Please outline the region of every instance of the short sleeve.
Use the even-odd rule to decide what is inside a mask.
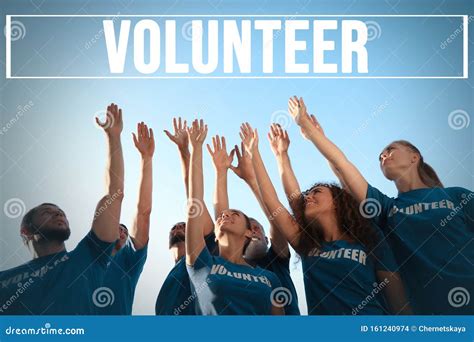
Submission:
[[[398,265],[396,261],[391,248],[387,242],[386,238],[382,232],[376,227],[372,228],[376,231],[378,240],[377,238],[376,246],[373,251],[374,257],[375,267],[376,271],[398,272]]]
[[[271,245],[267,252],[266,258],[265,258],[267,263],[271,263],[275,262],[279,264],[279,267],[289,270],[290,266],[290,259],[291,255],[288,251],[288,257],[282,257],[278,256]]]
[[[460,192],[459,196],[460,206],[462,206],[466,224],[468,230],[474,231],[474,192],[464,188],[460,188]]]
[[[272,290],[275,290],[275,295],[278,290],[276,289],[278,289],[282,290],[283,288],[281,283],[278,277],[275,273],[268,271]],[[290,289],[286,289],[287,291]]]
[[[216,240],[216,237],[214,232],[212,232],[206,236],[205,237],[205,243],[207,247],[207,248],[211,254],[212,255],[217,255],[219,254],[218,247]]]
[[[376,188],[368,184],[367,192],[366,196],[366,200],[361,203],[361,211],[366,214],[362,216],[368,217],[377,225],[383,229],[386,229],[386,220],[388,216],[393,205],[394,199],[389,197],[381,192]]]
[[[91,229],[86,236],[81,240],[74,250],[69,253],[70,257],[74,258],[78,258],[84,263],[90,264],[93,263],[98,263],[102,267],[106,268],[109,261],[110,261],[112,249],[113,249],[114,243],[111,243],[100,240],[94,232]]]
[[[186,264],[188,271],[190,270],[195,271],[205,268],[211,268],[214,262],[213,257],[210,253],[207,247],[204,247],[203,249],[195,261],[194,265],[190,266],[191,265]]]
[[[147,252],[148,244],[142,248],[138,250],[136,250],[133,243],[129,239],[116,256],[120,260],[116,260],[124,269],[129,275],[135,278],[138,278],[142,271],[147,257]]]

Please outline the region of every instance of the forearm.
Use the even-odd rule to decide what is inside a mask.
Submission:
[[[187,147],[185,148],[178,148],[180,156],[181,161],[181,165],[183,180],[185,185],[186,197],[189,198],[189,181],[190,161],[190,153],[188,148]]]
[[[214,216],[216,220],[224,210],[229,209],[228,190],[227,175],[228,169],[217,169],[216,172],[215,186],[214,199]]]
[[[108,148],[108,157],[106,177],[106,190],[108,195],[119,195],[123,194],[124,188],[124,164],[121,140],[120,136],[107,136]]]
[[[301,192],[299,184],[296,178],[293,170],[291,164],[289,156],[287,152],[285,152],[280,154],[276,157],[279,171],[285,193],[290,204],[296,200],[300,195],[301,197]]]
[[[202,208],[204,207],[203,192],[202,156],[202,147],[195,147],[191,153],[190,174],[187,224],[185,233],[186,237],[185,241],[186,249],[186,259],[188,264],[193,265],[199,254],[205,246],[203,232],[203,212]]]
[[[291,243],[295,247],[299,233],[298,227],[287,210],[278,199],[278,197],[274,187],[269,177],[259,153],[255,152],[253,155],[252,160],[261,197],[262,202],[268,213],[268,216],[274,225],[278,227],[278,231],[284,235],[285,240]]]
[[[137,211],[131,236],[133,237],[136,249],[139,249],[145,246],[149,239],[149,234],[150,218],[152,207],[152,158],[142,158],[141,165],[141,174],[137,207]]]
[[[368,183],[359,171],[346,157],[342,151],[319,130],[311,126],[311,127],[305,129],[311,141],[320,152],[327,160],[342,184],[355,198],[359,202],[365,199],[367,190]]]

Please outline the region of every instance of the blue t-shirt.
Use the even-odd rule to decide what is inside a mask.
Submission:
[[[474,308],[474,272],[474,192],[460,187],[419,189],[399,194],[398,198],[390,198],[369,184],[366,198],[377,201],[379,212],[373,219],[384,231],[400,267],[400,271],[410,297],[410,301],[415,314],[474,314]]]
[[[147,256],[147,245],[137,251],[129,238],[122,248],[112,257],[107,269],[103,286],[111,290],[110,299],[102,301],[100,313],[107,315],[131,315],[135,290],[139,278],[144,266]]]
[[[281,257],[277,255],[271,246],[264,258],[257,261],[257,265],[274,273],[279,279],[283,288],[283,289],[279,303],[287,303],[284,307],[286,315],[300,315],[297,293],[290,274],[290,253],[288,253],[288,257]]]
[[[65,251],[34,259],[24,264],[0,273],[0,314],[13,315],[85,315],[98,313],[98,307],[93,304],[93,292],[101,286],[112,249],[114,244],[102,241],[91,230],[79,243],[75,249],[69,252]]]
[[[188,273],[186,268],[185,257],[181,257],[175,265],[168,275],[163,284],[158,295],[155,306],[155,311],[156,315],[195,315],[195,305],[193,302],[193,298]],[[218,254],[217,246],[214,233],[211,233],[205,237],[206,246],[214,254]]]
[[[368,255],[365,248],[362,244],[340,240],[322,243],[321,249],[315,248],[306,255],[301,257],[303,269],[306,298],[309,315],[383,315],[388,313],[382,295],[383,289],[388,283],[383,279],[377,278],[377,271],[386,271],[391,272],[396,271],[397,266],[393,256],[383,239],[377,242],[372,254]]]
[[[247,265],[234,264],[219,256],[213,256],[205,246],[193,265],[186,265],[190,280],[193,297],[195,302],[196,314],[203,315],[272,315],[272,303],[274,294],[273,290],[278,291],[281,287],[280,281],[274,273],[258,267]]]

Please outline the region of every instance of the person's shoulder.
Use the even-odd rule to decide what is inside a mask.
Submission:
[[[474,196],[474,195],[473,191],[463,187],[449,187],[445,188],[438,188],[441,189],[451,195],[460,196],[464,196],[462,195],[469,196]]]
[[[0,272],[0,279],[4,279],[16,274],[19,273],[23,272],[23,270],[32,268],[31,267],[31,264],[33,260],[30,260],[14,267],[1,271]]]

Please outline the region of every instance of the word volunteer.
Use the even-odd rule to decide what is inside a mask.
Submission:
[[[356,20],[285,20],[256,19],[252,20],[205,20],[207,34],[205,39],[204,24],[202,19],[189,21],[177,29],[176,20],[164,20],[164,27],[160,27],[159,23],[150,19],[142,19],[135,23],[133,29],[133,61],[136,71],[142,74],[151,74],[158,71],[170,74],[186,74],[192,71],[199,74],[211,74],[216,72],[248,74],[255,71],[270,74],[274,72],[274,41],[284,29],[284,73],[289,74],[307,74],[311,72],[321,74],[348,73],[354,72],[352,57],[356,56],[358,73],[368,73],[368,53],[365,46],[368,36],[366,23]],[[120,20],[115,30],[115,20],[104,20],[103,25],[110,72],[114,74],[120,74],[124,72],[131,33],[132,20]],[[185,25],[191,24],[191,61],[181,60],[189,56],[177,55],[177,32],[183,32]],[[311,71],[309,63],[297,62],[297,56],[308,53],[307,40],[301,40],[301,35],[307,35],[312,33],[312,66]],[[325,62],[325,54],[330,51],[340,55],[341,71],[338,64]],[[340,51],[336,51],[336,42],[325,37],[329,35],[329,31],[336,31],[340,36]],[[252,41],[256,38],[261,39],[261,51],[252,51]],[[256,67],[251,55],[261,60],[261,70],[251,70]],[[164,48],[164,66],[160,70],[162,44]],[[185,39],[183,34],[178,34],[179,39]],[[161,42],[163,29],[165,43]]]

